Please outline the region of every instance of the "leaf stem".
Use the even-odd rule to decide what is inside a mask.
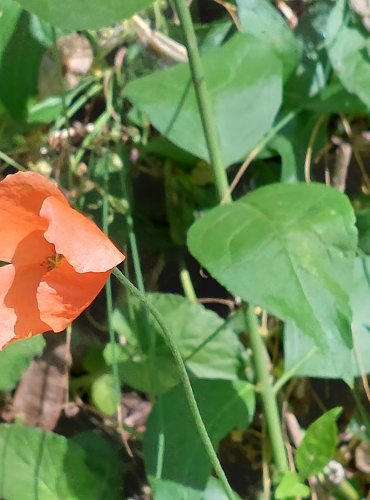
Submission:
[[[275,383],[273,387],[274,394],[276,395],[280,390],[291,378],[295,376],[298,369],[308,361],[309,361],[312,356],[317,352],[317,347],[315,346],[292,366],[291,368],[284,372],[284,373]]]
[[[217,128],[213,108],[205,78],[205,74],[199,51],[195,32],[188,5],[186,0],[174,0],[178,16],[180,20],[184,34],[188,55],[194,89],[196,96],[201,119],[210,159],[215,179],[216,186],[220,200],[226,197],[226,201],[231,201],[231,196],[228,192],[228,182],[225,167],[223,163],[219,134]]]
[[[240,167],[231,184],[227,192],[222,199],[221,204],[227,203],[229,198],[232,194],[237,185],[247,169],[251,163],[277,134],[284,127],[298,115],[302,111],[301,107],[288,113],[275,125],[270,129],[254,148],[250,151],[248,155]]]
[[[174,359],[181,383],[183,387],[188,404],[200,437],[203,443],[210,461],[217,475],[221,482],[229,500],[235,500],[235,496],[229,484],[210,439],[199,411],[194,395],[190,381],[184,362],[178,349],[172,337],[171,333],[161,315],[155,307],[147,300],[146,296],[142,293],[115,267],[113,274],[118,280],[131,294],[144,303],[159,325],[162,335],[170,350]]]
[[[284,472],[289,470],[286,452],[282,434],[280,418],[277,404],[273,388],[269,378],[269,374],[266,364],[266,350],[260,334],[256,315],[253,304],[249,304],[248,308],[245,314],[246,325],[248,329],[249,339],[253,357],[257,378],[264,409],[264,414],[275,464],[279,472]]]

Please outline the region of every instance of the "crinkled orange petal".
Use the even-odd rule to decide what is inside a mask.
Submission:
[[[36,294],[40,281],[45,271],[41,266],[24,266],[16,269],[14,280],[5,298],[4,303],[6,307],[13,309],[16,319],[14,330],[14,336],[13,341],[27,338],[50,330],[49,326],[41,320]]]
[[[49,225],[44,235],[47,241],[55,245],[56,252],[63,255],[78,273],[97,272],[105,272],[112,269],[124,260],[124,256],[95,224],[84,216],[69,206],[67,206],[58,199],[54,197],[49,197],[44,202],[40,211],[40,215],[48,221]]]
[[[39,230],[46,229],[47,225],[39,215],[42,204],[47,197],[52,196],[56,197],[61,203],[66,204],[68,203],[58,188],[45,178],[38,174],[30,172],[20,172],[13,175],[8,175],[0,184],[0,261],[11,262],[17,246],[29,233],[35,230]]]
[[[55,247],[45,240],[42,231],[33,231],[20,242],[16,249],[13,260],[14,264],[14,279],[4,298],[4,305],[8,308],[13,310],[16,318],[13,330],[14,337],[12,341],[26,338],[50,330],[50,327],[40,319],[40,313],[36,296],[38,286],[43,275],[47,273],[49,264],[48,259],[52,254]],[[9,266],[5,267],[0,269],[5,269]]]
[[[9,343],[10,343],[15,336],[15,326],[17,318],[13,309],[5,304],[5,298],[13,282],[15,274],[15,269],[13,265],[7,265],[0,268],[0,351]]]
[[[58,266],[43,276],[37,291],[38,306],[42,320],[50,326],[54,332],[58,332],[64,329],[85,309],[86,309],[95,298],[103,287],[110,274],[111,271],[100,273],[79,273],[68,263],[66,259],[62,259]]]

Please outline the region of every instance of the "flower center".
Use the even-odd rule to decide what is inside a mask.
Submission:
[[[59,254],[54,251],[52,255],[46,259],[47,260],[43,263],[45,264],[49,272],[50,271],[54,269],[59,266],[64,257],[62,254]]]

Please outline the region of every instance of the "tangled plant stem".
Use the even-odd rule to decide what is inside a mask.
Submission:
[[[178,374],[185,393],[188,404],[200,437],[203,443],[210,461],[214,469],[224,488],[229,500],[235,500],[235,496],[232,489],[229,484],[210,439],[197,405],[188,374],[182,357],[164,320],[158,310],[147,300],[146,296],[142,293],[115,267],[113,274],[124,287],[134,296],[143,303],[159,325],[162,335],[171,352],[174,359]]]

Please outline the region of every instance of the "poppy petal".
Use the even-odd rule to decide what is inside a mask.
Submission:
[[[111,242],[106,236],[94,223],[78,212],[69,206],[67,206],[58,199],[54,197],[49,197],[44,202],[40,211],[40,215],[48,221],[49,225],[44,235],[47,241],[54,244],[57,253],[63,255],[78,273],[97,272],[95,273],[105,272],[112,269],[124,260],[124,256]]]
[[[41,279],[45,272],[43,266],[29,265],[31,266],[14,267],[15,270],[14,279],[4,299],[4,305],[13,310],[16,317],[16,321],[13,330],[14,340],[24,339],[50,330],[50,327],[40,319],[40,313],[36,296],[37,288]],[[5,269],[10,266],[4,266]]]
[[[41,319],[50,326],[54,332],[58,332],[66,328],[82,311],[88,307],[102,289],[111,272],[109,271],[102,273],[79,273],[68,263],[66,259],[63,259],[58,266],[44,275],[37,290],[37,298]]]
[[[37,265],[40,269],[40,265],[44,268],[42,272],[46,273],[48,269],[48,261],[50,257],[52,257],[55,252],[55,247],[44,238],[44,232],[39,230],[30,233],[19,243],[14,254],[12,261],[13,264],[17,269],[23,266]]]
[[[5,196],[12,200],[15,205],[20,205],[25,208],[28,212],[32,212],[36,215],[39,215],[42,204],[47,197],[53,196],[68,206],[68,202],[57,186],[52,182],[40,174],[33,172],[19,172],[8,176],[0,183],[0,189],[1,197]]]
[[[20,172],[15,174],[7,176],[0,184],[0,239],[1,243],[0,254],[0,260],[7,262],[11,262],[18,244],[32,231],[46,229],[45,221],[38,215],[43,202],[50,195],[57,197],[61,203],[67,204],[66,200],[58,188],[45,178],[38,174],[30,172]]]
[[[15,272],[15,267],[11,265],[7,265],[0,268],[0,350],[2,350],[7,344],[11,342],[15,335],[14,331],[17,318],[13,309],[5,304],[5,298],[14,280]]]

